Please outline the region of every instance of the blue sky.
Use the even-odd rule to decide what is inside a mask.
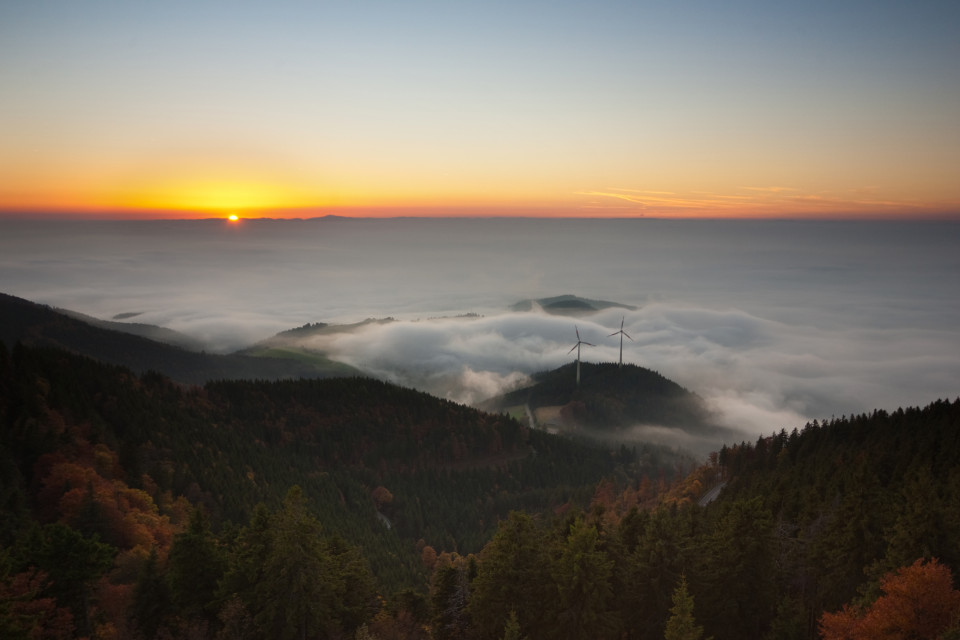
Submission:
[[[939,215],[958,212],[960,161],[960,4],[954,2],[668,2],[74,2],[5,2],[0,9],[0,81],[7,89],[0,113],[0,209],[263,211],[267,210],[451,210],[482,208],[587,215]]]

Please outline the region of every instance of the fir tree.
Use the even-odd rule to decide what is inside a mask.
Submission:
[[[170,594],[168,586],[158,567],[157,550],[153,548],[139,576],[134,588],[131,614],[135,625],[148,640],[155,637],[165,621],[170,608]]]
[[[667,622],[665,632],[665,640],[701,640],[703,633],[703,628],[695,623],[693,612],[694,606],[693,596],[689,594],[685,576],[681,576],[681,581],[673,594],[673,606],[670,610],[671,616]],[[704,640],[712,640],[710,637]]]
[[[169,556],[169,573],[172,599],[182,615],[189,617],[205,617],[212,622],[216,611],[216,594],[219,581],[225,570],[225,561],[217,542],[210,530],[202,509],[198,507],[193,511],[187,530],[175,537]]]

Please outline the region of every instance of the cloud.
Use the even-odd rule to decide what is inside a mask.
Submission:
[[[745,190],[762,192],[775,193],[781,193],[785,192],[798,191],[799,189],[791,187],[773,186],[766,187],[740,187]]]
[[[633,311],[610,309],[585,318],[569,318],[537,313],[504,314],[476,319],[443,319],[370,325],[355,333],[326,336],[309,341],[304,345],[329,352],[333,357],[402,384],[417,387],[460,402],[472,403],[517,387],[533,372],[555,368],[576,358],[568,352],[575,342],[575,324],[583,339],[598,346],[581,350],[584,362],[615,362],[619,356],[619,338],[609,336],[623,317],[625,330],[635,339],[624,343],[624,360],[657,371],[703,396],[727,426],[745,433],[744,437],[802,426],[806,421],[902,404],[909,398],[955,392],[947,381],[960,380],[960,365],[947,354],[935,356],[933,346],[951,338],[948,333],[918,334],[904,341],[899,329],[821,328],[767,319],[736,309],[713,309],[660,301]]]
[[[316,339],[309,345],[385,378],[469,404],[522,383],[530,374],[571,362],[575,323],[584,339],[598,346],[582,349],[583,360],[615,362],[619,355],[619,339],[608,335],[623,326],[635,341],[624,341],[624,360],[655,370],[704,397],[728,425],[748,436],[802,426],[807,420],[920,404],[960,394],[960,296],[952,275],[960,272],[957,224],[622,220],[392,220],[246,221],[241,229],[217,222],[0,222],[0,291],[102,318],[138,312],[133,321],[165,326],[202,339],[211,351],[230,351],[306,322],[353,323],[368,317],[395,317],[395,322]],[[610,309],[582,318],[505,312],[514,301],[568,293],[638,306],[637,310]],[[473,319],[451,317],[468,312],[483,314]]]

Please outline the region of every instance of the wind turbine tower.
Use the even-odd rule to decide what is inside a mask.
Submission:
[[[592,346],[596,346],[592,344],[581,340],[577,326],[575,324],[575,329],[577,337],[577,342],[571,349],[568,353],[569,355],[575,348],[577,352],[576,383],[578,387],[580,383],[580,349],[581,345]]]
[[[609,335],[608,338],[620,334],[620,355],[618,368],[622,367],[623,341],[623,337],[625,336],[632,341],[634,340],[623,330],[624,322],[624,318],[622,317],[620,330]]]

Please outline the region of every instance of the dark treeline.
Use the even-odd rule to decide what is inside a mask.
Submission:
[[[467,561],[458,569],[473,578],[459,582],[434,578],[435,630],[442,637],[502,638],[512,622],[528,638],[688,638],[696,635],[670,635],[667,622],[678,617],[677,591],[688,596],[694,625],[717,640],[744,638],[773,639],[960,638],[960,595],[953,582],[960,569],[960,400],[936,402],[925,408],[843,418],[723,449],[656,509],[623,508],[623,496],[599,489],[588,512],[550,521],[513,513],[476,560],[476,568]],[[691,487],[722,479],[727,483],[719,499],[703,508],[685,497]],[[457,583],[465,594],[446,593]],[[457,628],[471,630],[458,636]]]
[[[959,637],[960,594],[952,583],[960,567],[960,400],[811,424],[723,449],[681,480],[673,459],[660,449],[605,451],[527,429],[504,415],[486,414],[418,392],[367,379],[215,383],[187,390],[154,373],[141,376],[59,351],[18,347],[0,351],[0,510],[0,638],[469,638],[695,638],[772,640]],[[695,500],[719,481],[726,483],[718,499],[702,507]]]

